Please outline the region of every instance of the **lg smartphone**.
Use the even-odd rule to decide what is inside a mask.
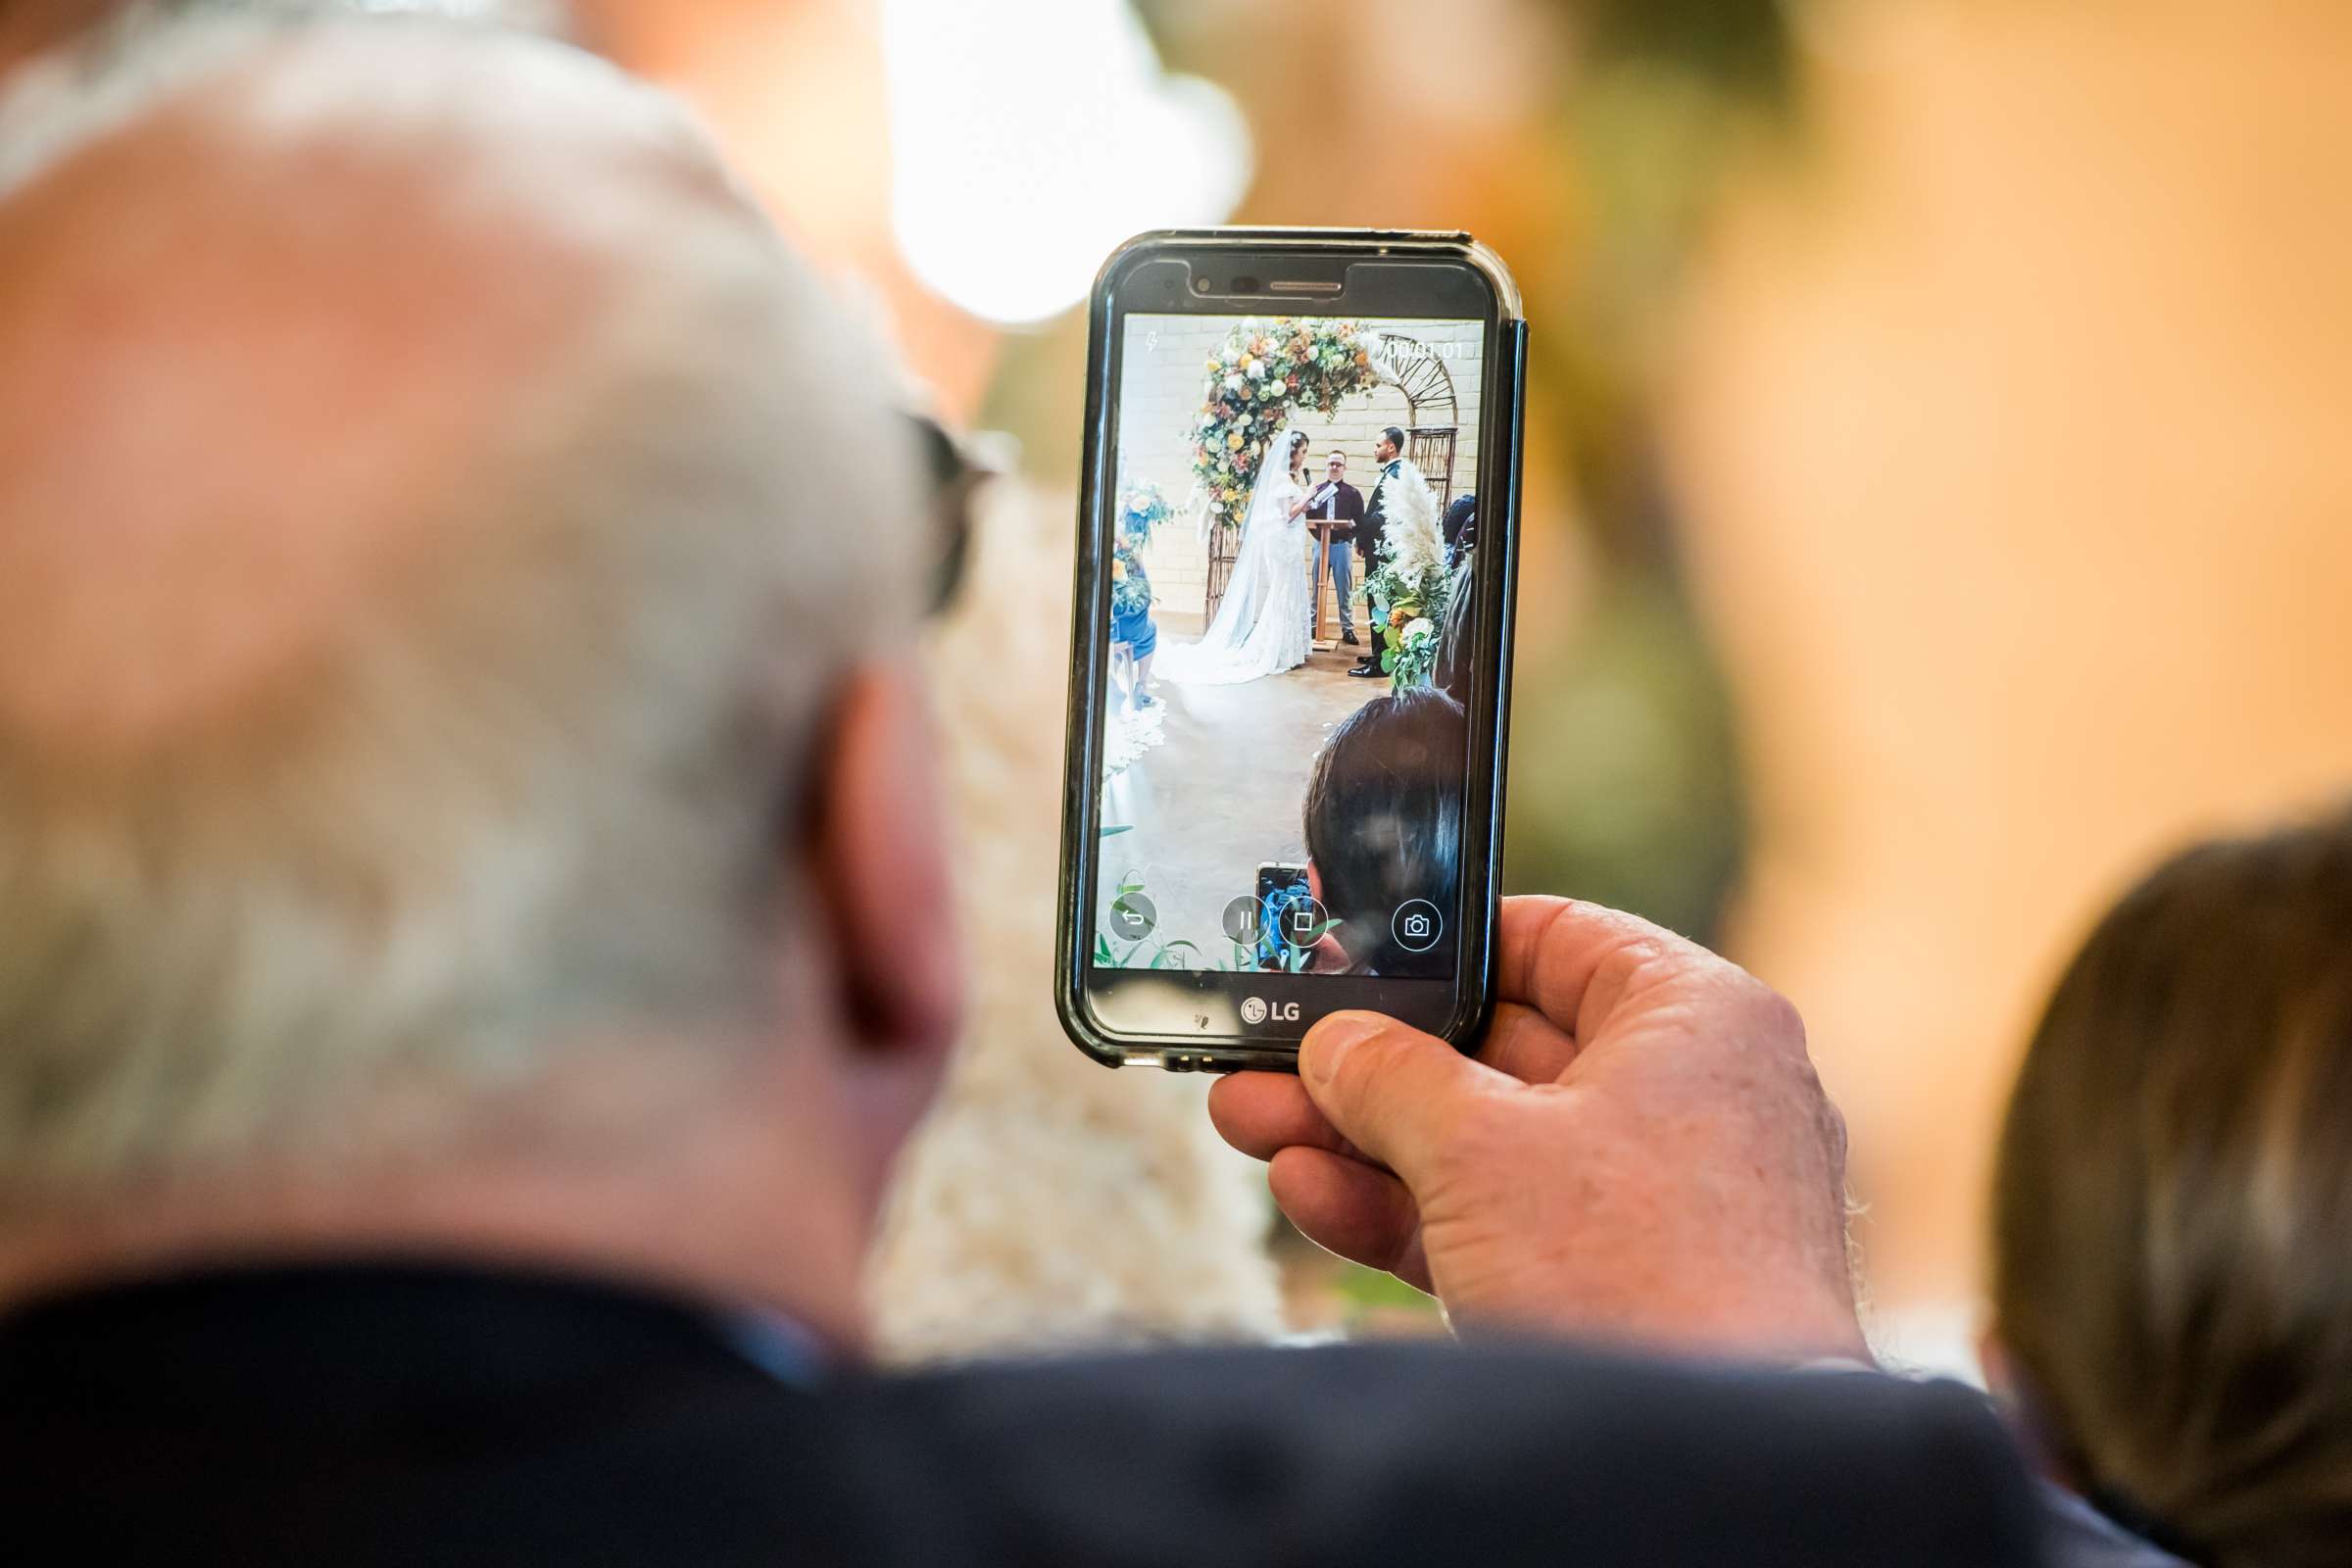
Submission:
[[[1194,1070],[1295,1067],[1298,1040],[1326,1012],[1368,1007],[1467,1047],[1491,1016],[1517,542],[1526,326],[1516,286],[1497,257],[1464,233],[1230,228],[1145,234],[1110,256],[1093,290],[1059,889],[1056,1006],[1071,1040],[1100,1062]]]

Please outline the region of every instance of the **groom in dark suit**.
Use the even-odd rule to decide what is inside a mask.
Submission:
[[[1362,519],[1355,531],[1354,545],[1362,564],[1369,617],[1366,652],[1361,662],[1348,670],[1351,676],[1372,677],[1381,675],[1382,622],[1387,611],[1370,586],[1380,564],[1379,549],[1386,523],[1387,487],[1399,472],[1401,455],[1405,442],[1405,432],[1398,426],[1385,427],[1374,454],[1380,471]]]

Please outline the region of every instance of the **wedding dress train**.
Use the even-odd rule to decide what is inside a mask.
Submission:
[[[1155,673],[1180,683],[1201,685],[1241,683],[1287,670],[1305,662],[1310,648],[1311,616],[1305,522],[1290,514],[1304,492],[1274,454],[1287,451],[1287,436],[1279,436],[1267,449],[1266,468],[1253,492],[1231,574],[1215,615],[1198,643],[1162,645]]]

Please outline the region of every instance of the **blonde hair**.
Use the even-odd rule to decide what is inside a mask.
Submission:
[[[2062,978],[2034,1036],[2006,1117],[1994,1198],[1994,1295],[1998,1335],[2017,1371],[2037,1434],[2096,1498],[2208,1566],[2338,1563],[2352,1535],[2352,816],[2260,838],[2199,846],[2157,870],[2105,917]]]
[[[908,634],[919,590],[916,483],[882,355],[845,326],[671,105],[590,58],[537,39],[467,37],[459,81],[431,24],[406,22],[322,26],[329,39],[364,26],[369,75],[301,97],[299,128],[276,102],[269,151],[299,161],[344,137],[416,129],[417,86],[430,74],[431,181],[456,138],[495,166],[500,142],[548,134],[499,89],[506,76],[560,86],[565,115],[605,109],[625,152],[593,190],[490,190],[480,169],[447,171],[469,194],[452,209],[560,229],[586,257],[593,287],[562,348],[515,378],[500,420],[467,434],[457,478],[420,490],[432,554],[273,674],[264,697],[152,736],[133,753],[73,752],[0,702],[0,1208],[340,1136],[372,1101],[527,1083],[578,1042],[652,1025],[684,1041],[760,1005],[776,923],[790,916],[790,838],[827,696],[848,665]],[[113,102],[87,134],[55,143],[28,182],[250,52],[214,37],[143,106]],[[338,303],[332,278],[290,289],[263,334],[314,331]],[[300,79],[310,56],[298,35],[272,31],[263,72]],[[37,647],[44,607],[25,590],[6,607]],[[371,93],[407,83],[395,113],[371,120]],[[240,242],[229,218],[188,243]],[[264,498],[281,475],[257,460],[249,481]],[[209,393],[193,367],[179,392],[193,410]],[[253,127],[239,124],[220,155],[250,152]],[[10,475],[0,470],[0,544],[8,525]]]

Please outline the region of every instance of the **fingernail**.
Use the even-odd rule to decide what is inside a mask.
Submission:
[[[1379,1033],[1385,1026],[1385,1021],[1377,1015],[1357,1012],[1335,1013],[1320,1021],[1310,1030],[1301,1043],[1300,1066],[1302,1074],[1316,1084],[1326,1084],[1336,1077],[1346,1054],[1361,1042]]]

